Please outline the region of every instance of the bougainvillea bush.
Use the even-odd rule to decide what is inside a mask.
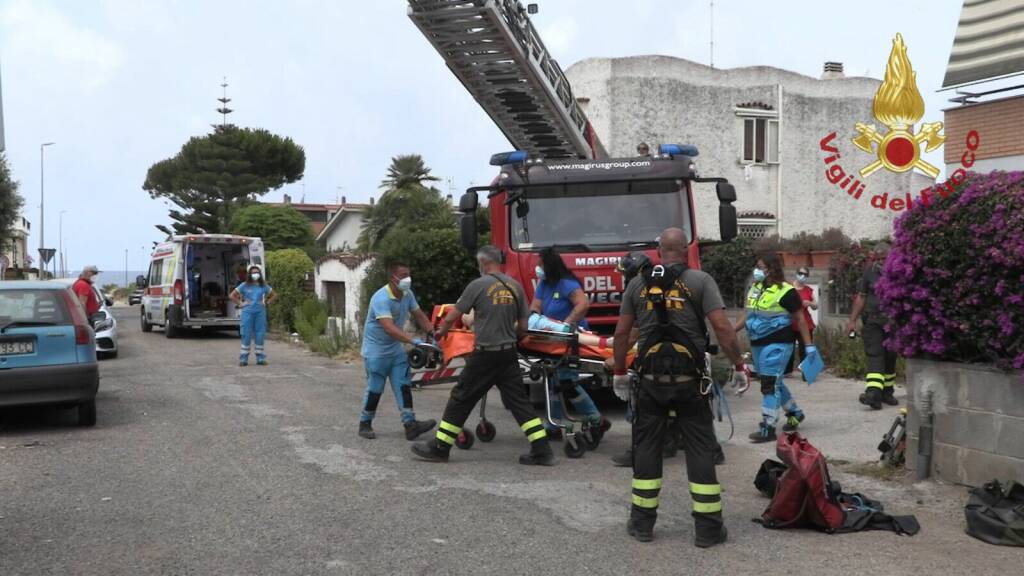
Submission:
[[[885,345],[905,356],[923,356],[952,361],[993,363],[1003,368],[1024,369],[1024,172],[995,172],[985,175],[971,174],[948,198],[933,200],[929,206],[918,204],[896,221],[892,249],[876,288],[882,308],[892,320],[892,331]]]

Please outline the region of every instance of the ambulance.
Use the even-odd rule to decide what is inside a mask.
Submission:
[[[264,269],[264,248],[261,238],[221,234],[175,235],[155,247],[151,257],[148,275],[140,279],[144,292],[141,303],[141,330],[151,333],[153,326],[162,326],[166,337],[173,338],[195,328],[206,330],[239,329],[239,311],[228,296],[237,285],[244,281],[249,266],[256,265]]]

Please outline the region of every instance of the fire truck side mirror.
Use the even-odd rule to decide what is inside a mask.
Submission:
[[[478,236],[476,218],[476,214],[475,210],[465,212],[461,217],[460,222],[460,226],[461,242],[466,249],[471,252],[475,252],[477,248]],[[460,200],[460,209],[462,204]]]
[[[722,241],[730,241],[737,237],[738,232],[737,211],[734,205],[722,202],[719,207],[719,226]]]
[[[459,206],[459,211],[467,214],[476,212],[478,205],[478,198],[476,192],[467,192],[460,197]]]
[[[731,203],[735,202],[737,198],[735,189],[732,184],[725,182],[720,182],[716,184],[716,191],[719,201],[723,203]]]

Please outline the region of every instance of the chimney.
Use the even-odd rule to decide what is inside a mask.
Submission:
[[[289,194],[284,194],[283,204],[291,204],[291,198]]]
[[[840,62],[825,62],[823,72],[821,76],[822,80],[836,79],[845,77],[843,70],[843,64]]]
[[[341,199],[341,204],[343,205],[347,204],[347,200],[345,196],[342,196]]]

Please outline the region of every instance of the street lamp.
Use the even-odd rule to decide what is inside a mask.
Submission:
[[[59,213],[59,235],[58,240],[59,258],[61,277],[66,277],[67,271],[65,266],[64,247],[64,239],[62,231],[62,220],[63,214],[67,212],[67,210],[61,210]]]
[[[45,264],[43,256],[43,251],[45,247],[44,236],[44,202],[45,198],[44,187],[44,148],[55,144],[55,142],[45,142],[40,145],[40,191],[41,195],[40,202],[40,241],[39,245],[40,255],[40,279],[44,278],[42,271]]]

